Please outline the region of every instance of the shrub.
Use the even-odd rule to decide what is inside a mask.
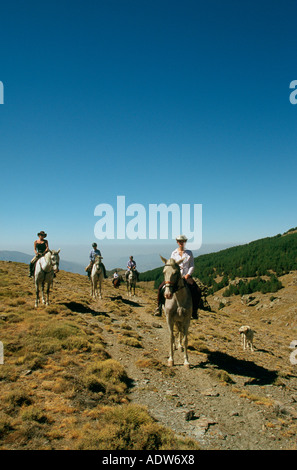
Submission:
[[[5,398],[6,401],[10,403],[13,407],[20,407],[24,405],[30,405],[32,402],[31,397],[30,399],[29,395],[22,391],[18,390],[17,391],[13,391],[8,394]]]
[[[35,421],[39,423],[46,423],[48,420],[47,416],[46,416],[42,410],[34,406],[30,406],[23,411],[22,410],[21,416],[22,420],[27,421]]]
[[[119,342],[126,345],[137,348],[142,348],[142,346],[141,342],[137,339],[133,337],[130,337],[124,336]]]
[[[78,443],[77,448],[83,450],[91,449],[104,450],[147,450],[170,449],[198,449],[198,444],[188,439],[183,440],[175,438],[173,432],[156,423],[150,416],[145,408],[140,405],[128,405],[102,408],[99,412],[97,421],[91,429],[89,426],[83,429],[83,436]]]

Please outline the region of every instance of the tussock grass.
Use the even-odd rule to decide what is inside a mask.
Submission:
[[[30,405],[32,406],[29,406],[23,410],[22,410],[20,415],[22,420],[27,421],[35,421],[39,423],[44,423],[48,422],[48,418],[44,412],[40,409],[34,405]]]
[[[92,412],[93,419],[97,420],[92,423],[88,423],[83,429],[82,435],[78,441],[77,448],[82,450],[133,450],[180,449],[186,450],[193,449],[198,449],[198,444],[189,439],[177,439],[171,431],[156,423],[149,415],[147,409],[138,405],[121,406],[100,408]]]
[[[137,348],[141,348],[143,347],[140,341],[134,337],[124,336],[118,341],[122,344],[124,344],[131,347]]]
[[[106,312],[113,310],[124,320],[116,333],[131,347],[141,347],[141,339],[124,318],[131,314],[131,307],[122,303],[120,299],[112,300],[104,299],[101,304],[102,314],[93,309],[89,282],[85,277],[61,271],[55,279],[49,306],[34,307],[34,286],[31,279],[27,278],[28,266],[18,263],[0,262],[1,277],[0,282],[1,318],[1,340],[4,344],[5,364],[0,367],[1,400],[0,405],[0,449],[156,449],[172,449],[195,448],[195,441],[177,439],[173,433],[155,423],[145,408],[130,406],[128,393],[131,381],[124,367],[112,358],[101,336],[104,327],[112,323]]]

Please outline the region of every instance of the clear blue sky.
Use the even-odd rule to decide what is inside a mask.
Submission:
[[[297,107],[289,102],[289,83],[297,78],[296,56],[297,46],[296,24],[297,6],[295,1],[176,0],[54,0],[50,2],[5,0],[1,5],[0,56],[0,79],[4,85],[5,102],[0,107],[1,203],[1,226],[0,249],[14,249],[30,253],[38,230],[46,230],[52,247],[71,245],[90,245],[94,238],[94,207],[101,203],[115,204],[117,195],[126,195],[127,204],[172,203],[203,203],[203,243],[241,243],[282,232],[297,225],[296,208],[296,159]]]

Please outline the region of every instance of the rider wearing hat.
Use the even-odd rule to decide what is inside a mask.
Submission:
[[[198,318],[197,311],[199,306],[201,294],[200,290],[198,286],[192,277],[194,269],[194,259],[192,251],[184,248],[187,241],[187,236],[181,235],[176,238],[178,245],[178,247],[172,252],[171,257],[177,262],[183,260],[179,265],[181,272],[181,274],[185,281],[186,281],[191,293],[192,297],[193,309],[192,314],[192,318],[196,319]],[[166,282],[162,282],[159,287],[158,294],[158,306],[155,315],[159,317],[162,313],[162,305],[165,301],[163,293],[163,288]]]
[[[125,274],[126,280],[127,282],[129,273],[132,269],[135,271],[137,279],[138,282],[139,280],[139,273],[136,268],[136,264],[135,260],[134,260],[132,255],[131,255],[127,264],[127,270]]]
[[[97,247],[97,244],[94,242],[92,245],[92,249],[89,256],[90,260],[90,261],[89,265],[85,268],[86,273],[87,272],[89,279],[91,274],[93,264],[94,264],[96,256],[102,256],[100,251]],[[103,268],[104,278],[107,278],[106,269],[103,263],[101,263]]]
[[[45,238],[47,237],[47,234],[43,231],[41,231],[36,235],[40,238],[37,240],[35,240],[34,245],[34,249],[35,255],[31,261],[29,267],[29,277],[33,277],[34,275],[35,265],[38,259],[43,256],[48,252],[49,248],[48,242]]]

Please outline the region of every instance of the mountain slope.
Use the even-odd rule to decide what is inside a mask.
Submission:
[[[252,301],[234,296],[221,309],[222,291],[208,297],[212,312],[199,311],[199,320],[193,320],[190,325],[189,349],[190,369],[183,369],[183,354],[176,350],[174,368],[167,368],[169,334],[164,316],[157,318],[152,315],[156,300],[156,292],[146,283],[138,284],[135,299],[127,298],[125,284],[116,291],[109,280],[103,281],[103,300],[93,300],[90,295],[90,284],[87,277],[61,271],[55,280],[49,307],[34,308],[34,284],[26,275],[28,266],[17,263],[0,262],[0,329],[5,355],[4,365],[0,365],[1,400],[0,405],[0,449],[94,449],[121,450],[210,449],[296,449],[297,386],[295,366],[289,362],[290,343],[296,336],[296,295],[297,271],[281,277],[284,287],[272,301],[269,294],[258,294]],[[242,324],[250,324],[255,331],[254,353],[242,350],[238,330]]]
[[[260,276],[269,276],[272,272],[279,276],[287,273],[291,270],[297,270],[297,233],[292,229],[282,236],[280,235],[257,240],[247,244],[233,247],[217,252],[199,256],[195,258],[195,262],[194,277],[198,277],[205,285],[217,289],[218,277],[225,277],[224,284],[218,287],[227,286],[230,280],[237,278],[248,278]],[[142,273],[141,279],[147,281],[155,281],[156,286],[162,281],[162,267],[153,270]]]
[[[130,314],[130,303],[120,303],[108,298],[107,293],[113,293],[110,281],[104,281],[104,299],[99,305],[90,297],[90,283],[85,276],[60,271],[54,281],[54,287],[50,295],[51,306],[34,308],[34,282],[27,277],[27,265],[0,261],[0,300],[0,339],[4,347],[4,363],[0,365],[1,400],[0,407],[0,449],[11,450],[29,449],[33,450],[72,449],[76,450],[103,449],[118,450],[199,449],[198,444],[194,440],[175,435],[171,430],[156,422],[144,406],[130,402],[129,393],[133,385],[133,379],[129,377],[123,364],[112,356],[106,340],[106,333],[110,328],[112,312],[122,319],[123,328],[118,330],[126,340],[132,337],[132,328],[128,332],[125,318]],[[123,348],[132,348],[124,343]]]
[[[0,250],[0,261],[8,261],[24,263],[29,264],[33,256],[19,251]],[[85,274],[83,266],[77,263],[63,260],[61,257],[60,262],[60,268],[68,272],[76,273],[81,274]]]

